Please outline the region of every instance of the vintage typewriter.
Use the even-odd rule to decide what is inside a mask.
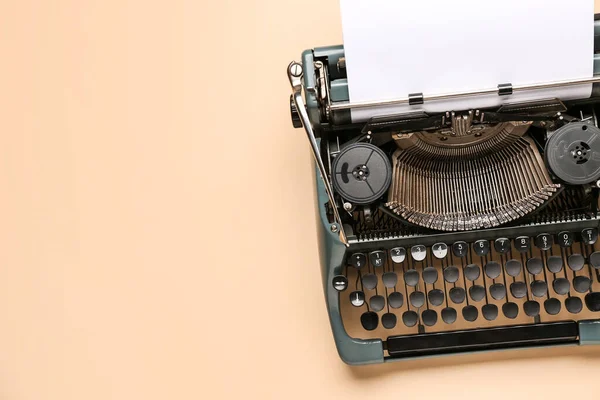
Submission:
[[[496,349],[600,343],[600,249],[598,245],[600,169],[600,20],[595,23],[595,76],[587,79],[519,86],[505,84],[475,92],[432,95],[415,94],[395,101],[350,104],[343,46],[315,48],[304,52],[301,63],[291,62],[287,71],[293,89],[290,103],[293,127],[305,129],[317,166],[316,178],[322,276],[329,317],[339,355],[347,364],[371,364],[415,357]],[[350,109],[396,104],[417,104],[438,99],[493,93],[501,97],[519,91],[593,83],[591,98],[565,102],[558,98],[518,104],[507,102],[494,109],[455,110],[437,114],[417,113],[351,121]]]

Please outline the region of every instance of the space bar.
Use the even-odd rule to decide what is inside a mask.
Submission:
[[[486,328],[450,332],[428,333],[413,335],[389,337],[386,342],[386,347],[390,357],[397,358],[421,355],[454,353],[472,351],[531,346],[538,346],[562,343],[576,342],[579,335],[578,324],[573,321],[564,322],[545,323],[526,325]]]

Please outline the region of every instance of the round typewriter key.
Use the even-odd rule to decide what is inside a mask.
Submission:
[[[587,245],[594,245],[598,238],[598,230],[595,228],[587,228],[583,230],[582,230],[581,234],[583,242]]]
[[[563,267],[563,262],[562,257],[558,256],[549,256],[547,260],[547,266],[549,271],[553,273],[557,273],[561,271]]]
[[[484,267],[485,274],[491,279],[495,279],[496,278],[500,275],[501,271],[501,267],[499,263],[494,261],[490,261],[492,262],[487,263]]]
[[[432,246],[432,251],[434,256],[438,259],[442,259],[446,257],[448,252],[448,248],[446,244],[444,243],[437,243]]]
[[[567,258],[567,263],[570,269],[574,271],[578,271],[582,269],[585,263],[585,259],[584,258],[581,254],[575,253],[571,255]]]
[[[600,252],[593,252],[589,257],[589,261],[591,266],[596,269],[600,269]]]
[[[479,285],[474,285],[469,288],[469,294],[472,300],[477,302],[482,300],[485,296],[485,289],[483,286]]]
[[[416,312],[412,311],[407,311],[403,313],[402,318],[403,322],[407,327],[411,327],[415,326],[418,320],[418,315]]]
[[[580,298],[576,297],[570,297],[565,300],[565,303],[566,309],[570,312],[568,313],[577,314],[582,311],[583,305],[583,304]]]
[[[475,306],[469,305],[462,309],[463,318],[468,321],[472,322],[476,320],[478,316],[478,310]]]
[[[501,254],[507,254],[511,247],[510,240],[506,238],[499,238],[494,241],[494,247],[496,251],[497,252]]]
[[[360,320],[361,318],[361,324],[365,330],[370,331],[374,330],[377,328],[379,320],[378,315],[377,313],[370,311],[369,311],[362,314]]]
[[[361,307],[364,303],[365,301],[365,297],[364,292],[360,291],[355,291],[350,294],[349,298],[353,306],[357,307]]]
[[[552,247],[553,243],[553,236],[549,234],[545,233],[544,233],[537,235],[534,241],[534,242],[536,246],[537,247],[542,250],[548,250]]]
[[[348,281],[346,277],[342,275],[338,275],[333,278],[332,282],[334,289],[340,292],[346,290],[348,285]]]
[[[411,254],[414,260],[417,261],[422,261],[426,258],[427,250],[426,252],[426,247],[422,245],[416,245],[411,248]]]
[[[586,305],[589,310],[595,312],[600,311],[600,292],[589,292],[585,297],[585,303]]]
[[[531,289],[534,296],[538,297],[542,297],[546,295],[547,291],[547,285],[545,281],[537,280],[531,283]]]
[[[455,309],[450,307],[445,307],[441,312],[442,320],[447,324],[451,324],[455,322],[457,318],[457,313]]]
[[[478,256],[482,257],[488,254],[490,249],[489,241],[485,240],[478,240],[473,244],[473,248],[475,252]]]
[[[497,283],[490,286],[490,293],[492,297],[496,300],[501,300],[505,298],[506,296],[506,289],[504,285],[500,283]]]
[[[378,280],[376,275],[374,274],[368,273],[370,274],[365,274],[362,278],[362,283],[364,287],[365,288],[369,290],[374,290],[377,285]]]
[[[548,298],[544,303],[544,307],[547,313],[551,315],[555,315],[559,313],[561,309],[561,303],[558,299],[554,298]]]
[[[409,296],[410,304],[416,308],[419,308],[423,306],[425,302],[425,295],[424,293],[419,291],[414,291],[416,292],[412,292]]]
[[[421,316],[422,318],[423,323],[427,326],[432,326],[436,324],[438,317],[437,312],[434,310],[428,309],[423,311]]]
[[[384,328],[388,329],[392,329],[396,326],[397,322],[397,318],[395,314],[391,313],[386,313],[382,315],[381,321]]]
[[[367,261],[366,255],[362,253],[353,253],[349,258],[349,264],[357,269],[361,269],[362,268],[366,265]]]
[[[518,316],[518,312],[519,310],[518,305],[512,302],[508,302],[508,303],[503,304],[502,309],[504,315],[508,318],[513,319],[517,317]]]
[[[527,294],[527,286],[525,282],[520,282],[519,281],[511,283],[510,288],[511,293],[514,297],[519,299],[525,297]]]
[[[585,276],[578,276],[573,279],[573,286],[575,290],[579,293],[584,293],[588,292],[591,287],[592,283],[591,279]]]
[[[406,257],[406,250],[401,247],[397,247],[390,250],[391,257],[393,262],[397,264],[403,263]]]
[[[376,312],[382,311],[385,306],[385,300],[383,296],[379,295],[376,295],[371,297],[369,301],[371,309]]]
[[[452,246],[453,253],[456,257],[461,258],[465,257],[468,251],[469,247],[467,243],[463,241],[457,241],[459,242],[455,242]]]
[[[564,278],[558,278],[553,280],[553,288],[556,293],[560,295],[564,295],[568,293],[569,293],[570,288],[570,284],[568,280]]]
[[[449,283],[453,283],[457,281],[459,277],[459,271],[457,267],[455,266],[449,266],[443,270],[444,279]]]
[[[524,311],[527,316],[532,317],[538,316],[540,312],[540,306],[538,302],[533,300],[529,300],[531,301],[526,301],[524,304]]]
[[[543,263],[541,259],[537,257],[535,257],[527,260],[526,265],[526,267],[529,273],[533,275],[539,274],[542,271],[543,267]]]
[[[515,277],[521,274],[522,266],[521,262],[515,259],[511,259],[506,262],[505,269],[508,275]]]
[[[482,307],[482,313],[485,319],[489,321],[492,321],[496,319],[498,315],[498,307],[494,304],[487,304]]]
[[[526,236],[519,236],[521,237],[517,237],[514,241],[514,245],[517,251],[521,253],[525,253],[529,251],[530,247],[530,238]]]
[[[398,292],[393,292],[389,294],[388,299],[388,303],[390,307],[395,309],[399,308],[403,306],[404,298],[402,293]]]
[[[571,232],[565,231],[558,233],[558,243],[560,247],[567,248],[571,246],[573,244],[574,240],[574,236]]]
[[[444,295],[443,291],[439,289],[434,289],[428,292],[428,298],[430,303],[435,306],[439,306],[439,305],[443,304],[445,298]]]
[[[437,270],[433,267],[427,267],[423,270],[422,274],[424,282],[428,284],[434,284],[438,279],[438,274]]]
[[[470,281],[474,281],[478,279],[480,275],[480,270],[479,266],[474,264],[470,264],[465,267],[464,272],[466,278]]]
[[[384,286],[388,288],[392,288],[396,286],[398,279],[397,274],[394,272],[387,272],[383,274],[382,279]]]
[[[404,273],[404,280],[407,285],[413,287],[417,285],[419,281],[419,275],[417,271],[415,270],[409,270]]]
[[[369,258],[373,267],[383,267],[385,264],[386,257],[386,253],[384,251],[378,250],[379,251],[374,251],[369,254]]]
[[[450,299],[456,304],[460,304],[464,302],[465,300],[466,294],[465,290],[461,287],[455,287],[450,289],[449,294]]]

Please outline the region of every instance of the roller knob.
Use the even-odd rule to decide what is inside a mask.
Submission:
[[[296,106],[292,95],[291,94],[290,99],[290,108],[292,124],[294,128],[302,128],[302,123]]]

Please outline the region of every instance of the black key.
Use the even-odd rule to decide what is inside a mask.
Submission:
[[[462,309],[463,318],[468,321],[472,322],[476,320],[478,316],[478,310],[475,306],[469,305]]]
[[[438,273],[436,268],[432,267],[428,267],[423,270],[422,274],[424,282],[428,284],[434,284],[438,279]]]
[[[478,240],[473,244],[473,248],[475,252],[478,256],[483,257],[489,253],[490,247],[489,242],[486,240]]]
[[[362,278],[362,283],[365,289],[372,290],[377,286],[378,280],[376,275],[374,274],[368,273],[370,274],[365,274]]]
[[[489,321],[492,321],[496,319],[498,315],[498,307],[494,304],[487,304],[482,307],[482,313],[485,319]]]
[[[558,242],[559,246],[563,248],[567,248],[571,246],[573,244],[574,240],[574,236],[571,232],[565,231],[558,233]]]
[[[578,314],[583,308],[583,304],[580,298],[576,297],[570,297],[565,300],[565,304],[566,308],[570,313],[574,314]]]
[[[466,293],[464,289],[460,287],[455,287],[450,289],[449,294],[450,299],[456,304],[460,304],[464,302],[465,301]]]
[[[386,313],[382,315],[381,321],[384,328],[388,329],[392,329],[396,326],[397,322],[397,318],[395,314],[391,313]]]
[[[438,317],[437,313],[435,310],[427,309],[429,310],[424,310],[422,313],[422,319],[423,323],[427,326],[432,326],[436,324]]]
[[[385,300],[383,296],[380,295],[376,295],[371,297],[369,302],[370,306],[373,311],[378,312],[382,310],[385,306]]]
[[[469,288],[469,294],[472,300],[477,302],[482,300],[485,296],[485,289],[483,286],[479,285],[474,285]]]
[[[502,307],[503,314],[508,318],[513,319],[517,317],[518,316],[518,312],[519,310],[518,305],[512,302],[507,302],[509,303],[504,303]]]
[[[552,235],[545,233],[541,233],[543,234],[539,234],[535,239],[534,242],[536,246],[537,247],[542,250],[549,250],[552,246],[554,241]]]
[[[382,279],[383,282],[385,287],[389,288],[393,288],[397,285],[398,278],[397,274],[394,272],[387,272],[383,274]]]
[[[441,312],[442,320],[447,324],[451,324],[455,322],[457,318],[457,313],[455,309],[451,307],[445,307]]]
[[[469,248],[467,243],[463,241],[459,241],[454,243],[452,247],[453,253],[456,257],[461,258],[465,257],[467,253]]]
[[[595,252],[591,254],[589,258],[589,262],[592,267],[596,269],[600,269],[600,252]]]
[[[419,275],[417,271],[415,270],[409,270],[404,273],[404,280],[407,285],[413,287],[417,285],[419,281]]]
[[[563,261],[562,257],[558,256],[549,256],[547,260],[547,266],[549,271],[553,273],[557,273],[561,271],[563,267]]]
[[[464,272],[466,278],[471,281],[474,281],[478,279],[480,275],[480,270],[479,266],[474,264],[470,264],[465,267]]]
[[[383,267],[385,264],[386,257],[386,253],[383,251],[377,250],[379,251],[374,251],[369,254],[369,258],[371,263],[374,267]]]
[[[524,312],[525,312],[527,316],[532,317],[538,316],[540,312],[540,306],[538,302],[533,300],[529,300],[524,303]]]
[[[409,299],[412,306],[416,308],[419,308],[423,306],[425,302],[425,295],[424,293],[419,291],[414,291],[416,292],[412,292],[409,296]]]
[[[423,261],[426,257],[427,252],[426,251],[426,247],[422,245],[416,245],[411,248],[411,254],[412,258],[416,261]]]
[[[342,292],[346,290],[348,286],[348,281],[346,277],[342,275],[338,275],[333,278],[332,283],[334,289],[340,292]]]
[[[587,229],[583,229],[581,234],[582,236],[582,241],[587,245],[591,245],[595,244],[598,238],[598,230],[595,228],[585,228]]]
[[[361,269],[362,268],[367,264],[367,259],[365,254],[361,253],[353,253],[349,258],[349,264],[357,269]]]
[[[448,252],[448,246],[444,243],[437,243],[432,246],[432,252],[434,256],[438,259],[442,259],[446,257]]]
[[[501,267],[499,263],[495,261],[491,261],[485,265],[484,268],[485,273],[490,279],[494,279],[498,277],[500,275],[501,271]]]
[[[457,267],[455,266],[449,266],[443,270],[444,279],[449,283],[453,283],[457,281],[459,277],[459,271]]]
[[[521,253],[526,253],[529,251],[530,247],[530,238],[526,236],[519,236],[521,237],[517,237],[514,241],[514,244],[517,251]]]
[[[567,258],[567,263],[570,269],[574,271],[578,271],[582,269],[585,263],[585,259],[584,258],[581,254],[575,253],[571,255]]]
[[[500,283],[497,283],[490,286],[490,293],[492,297],[496,300],[501,300],[505,298],[506,296],[506,289],[504,285]]]
[[[537,280],[531,283],[531,289],[534,296],[538,297],[542,297],[546,295],[547,291],[547,285],[545,281]]]
[[[432,305],[437,306],[443,304],[445,298],[444,296],[444,292],[439,289],[435,289],[430,291],[429,290],[428,297],[429,301]]]
[[[548,298],[544,303],[544,307],[547,313],[551,315],[555,315],[559,313],[561,309],[561,303],[558,299],[554,298]]]
[[[504,254],[508,253],[511,247],[510,240],[506,238],[499,238],[494,241],[494,247],[497,253]]]
[[[527,286],[525,282],[520,282],[519,281],[511,283],[510,288],[511,293],[514,297],[519,299],[525,297],[527,294]]]
[[[542,271],[543,267],[543,263],[541,259],[537,257],[533,257],[533,258],[528,259],[526,263],[526,267],[529,273],[533,275],[539,274]]]
[[[361,307],[364,303],[365,301],[365,297],[364,292],[360,291],[355,291],[350,294],[349,298],[353,306],[357,307]]]
[[[397,264],[403,263],[406,257],[406,250],[401,247],[397,247],[390,250],[391,257],[393,262]]]
[[[575,290],[579,293],[585,293],[589,291],[591,287],[592,283],[591,279],[585,276],[578,276],[573,279],[573,286]]]
[[[400,308],[403,306],[404,298],[403,299],[403,294],[399,292],[392,292],[388,297],[388,303],[390,307],[395,309]]]
[[[412,311],[407,311],[403,313],[402,318],[403,322],[407,327],[411,327],[415,326],[418,320],[418,315],[416,312]]]
[[[556,293],[560,295],[565,295],[569,293],[570,288],[570,284],[568,280],[564,278],[558,278],[553,280],[553,288]]]
[[[587,308],[591,311],[596,312],[600,311],[600,292],[589,292],[585,297],[585,301]]]
[[[522,265],[520,261],[515,259],[511,259],[506,262],[505,269],[508,275],[515,277],[519,275],[520,275],[522,269]]]
[[[370,311],[369,311],[362,314],[360,320],[361,318],[361,324],[365,330],[370,331],[374,330],[377,328],[379,320],[378,315],[377,313]]]

